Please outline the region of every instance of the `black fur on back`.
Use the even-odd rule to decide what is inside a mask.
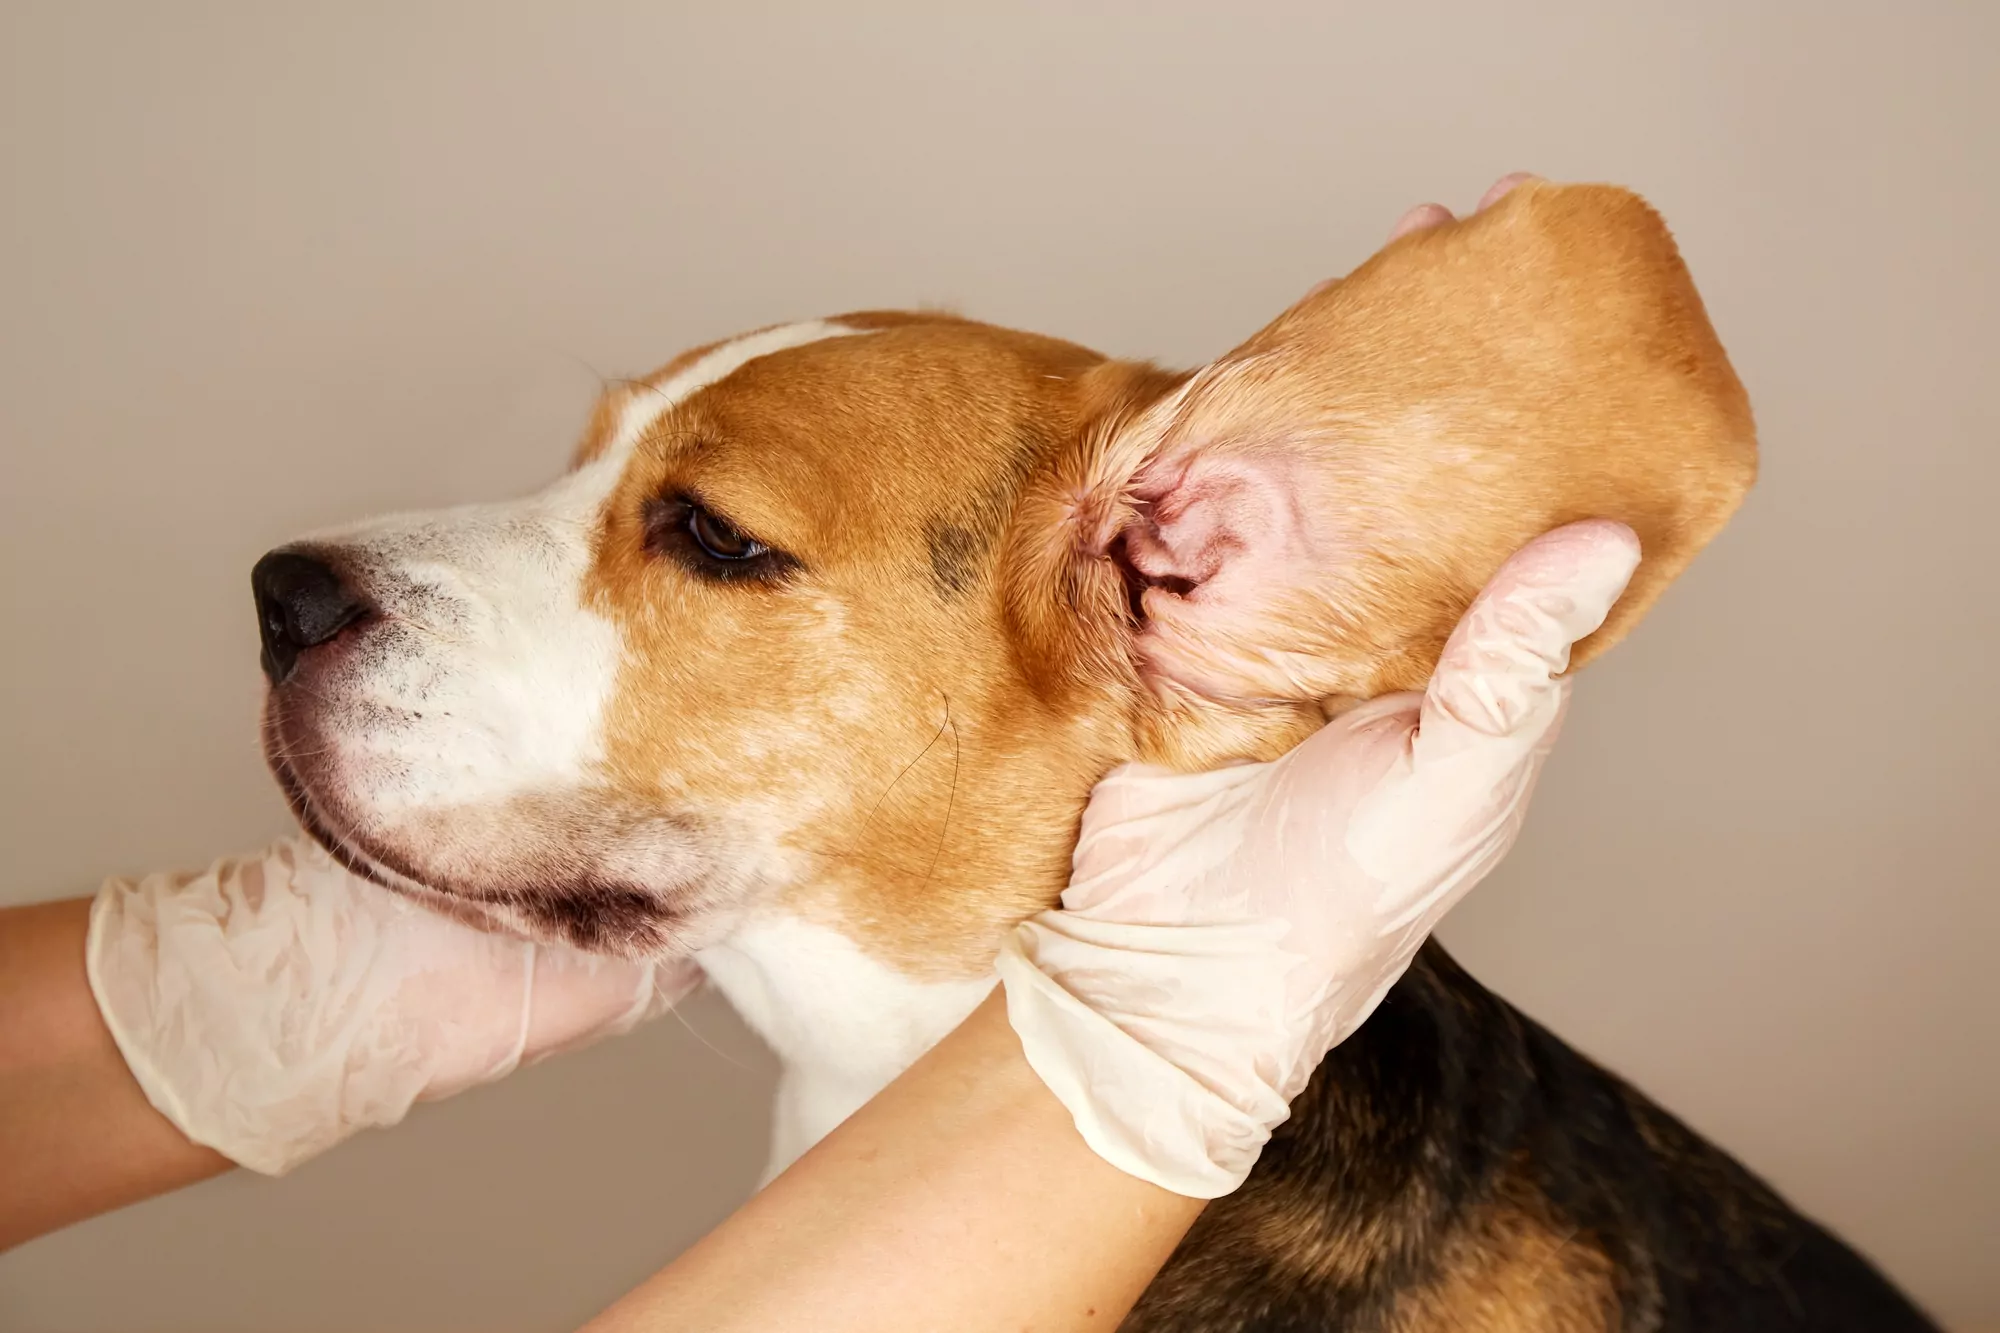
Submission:
[[[1366,1025],[1326,1059],[1242,1190],[1211,1205],[1123,1326],[1148,1333],[1476,1333],[1534,1329],[1539,1333],[1914,1333],[1937,1328],[1862,1257],[1788,1205],[1755,1176],[1642,1095],[1480,986],[1432,942]]]

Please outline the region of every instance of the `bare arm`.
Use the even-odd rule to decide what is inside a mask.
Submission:
[[[1199,1214],[1204,1201],[1176,1195],[1110,1166],[1083,1141],[1068,1112],[1030,1068],[997,992],[951,1035],[712,1233],[589,1325],[589,1333],[675,1329],[707,1333],[800,1328],[894,1333],[898,1330],[1092,1330],[1116,1328]]]
[[[1115,1327],[1200,1211],[1201,1201],[1178,1196],[1112,1168],[1088,1148],[1063,1107],[1029,1068],[997,993],[958,1030],[713,1233],[603,1315],[592,1329],[867,1329],[1107,1329]],[[0,1248],[227,1171],[229,1159],[190,1141],[149,1103],[109,1035],[86,980],[83,958],[88,899],[0,910],[0,1233]]]
[[[74,1222],[220,1174],[233,1165],[220,1154],[192,1143],[146,1100],[105,1026],[86,980],[83,951],[91,903],[78,899],[0,910],[0,1146],[0,1250]]]

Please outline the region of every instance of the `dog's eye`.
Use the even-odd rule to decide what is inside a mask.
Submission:
[[[752,559],[766,552],[768,548],[743,533],[727,521],[700,507],[689,504],[686,530],[702,553],[715,560],[733,562]]]
[[[794,562],[687,495],[657,497],[647,502],[643,517],[647,549],[673,557],[695,573],[715,579],[774,578],[790,571]]]

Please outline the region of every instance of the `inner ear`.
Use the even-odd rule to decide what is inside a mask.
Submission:
[[[1314,488],[1302,471],[1298,442],[1275,440],[1236,446],[1194,447],[1153,459],[1136,472],[1127,490],[1127,519],[1107,546],[1106,555],[1121,572],[1127,591],[1135,666],[1154,687],[1169,683],[1215,702],[1261,703],[1297,700],[1319,687],[1286,671],[1273,678],[1268,669],[1281,657],[1274,644],[1288,637],[1286,622],[1318,620],[1322,608],[1314,607],[1309,571],[1328,568],[1336,545],[1304,509]]]
[[[1270,475],[1272,469],[1190,457],[1173,464],[1156,464],[1140,471],[1131,488],[1132,519],[1115,540],[1115,557],[1143,586],[1185,599],[1212,583],[1234,573],[1243,561],[1270,554],[1270,548],[1282,547],[1295,527],[1292,500]]]
[[[1076,437],[1030,479],[1017,505],[1002,561],[1002,588],[1019,667],[1044,698],[1064,711],[1110,713],[1129,725],[1133,759],[1187,766],[1280,754],[1321,722],[1321,684],[1246,682],[1227,665],[1230,654],[1266,642],[1273,624],[1316,620],[1296,592],[1297,571],[1318,568],[1307,512],[1312,488],[1300,474],[1295,440],[1231,441],[1223,448],[1161,448],[1189,377],[1126,363],[1106,363],[1088,377]]]

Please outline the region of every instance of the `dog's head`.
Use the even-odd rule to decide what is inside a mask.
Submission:
[[[529,499],[383,520],[304,539],[265,556],[254,576],[271,687],[264,730],[270,761],[306,827],[361,872],[487,924],[612,952],[663,953],[708,945],[760,904],[825,921],[910,971],[962,972],[985,964],[1000,931],[1060,891],[1077,814],[1095,778],[1125,759],[1196,765],[1281,752],[1343,701],[1422,684],[1453,621],[1500,560],[1534,534],[1572,518],[1618,517],[1639,531],[1647,562],[1587,654],[1620,636],[1735,507],[1755,469],[1747,407],[1663,227],[1633,196],[1602,188],[1529,185],[1475,219],[1402,239],[1348,278],[1319,289],[1232,355],[1190,377],[946,315],[870,313],[760,331],[695,350],[602,398],[567,476]]]

